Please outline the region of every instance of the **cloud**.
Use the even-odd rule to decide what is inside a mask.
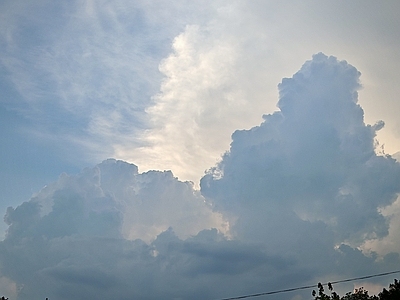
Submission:
[[[226,223],[220,214],[212,211],[199,192],[194,190],[191,183],[178,181],[170,172],[151,171],[139,174],[136,165],[110,159],[75,176],[61,175],[58,181],[47,186],[29,201],[8,210],[5,219],[9,227],[5,240],[0,243],[1,272],[6,283],[17,288],[18,299],[25,299],[49,297],[58,299],[107,297],[151,299],[167,298],[201,299],[218,295],[223,296],[226,289],[238,294],[244,289],[229,280],[237,276],[248,281],[262,281],[252,270],[260,270],[261,266],[275,271],[287,263],[278,256],[270,256],[252,245],[228,240],[224,234]],[[203,288],[208,284],[214,286],[209,290]]]
[[[270,115],[264,115],[264,123],[249,130],[236,131],[232,137],[231,149],[224,156],[221,162],[201,180],[202,194],[214,200],[217,210],[226,211],[238,216],[237,231],[244,230],[242,234],[251,236],[251,231],[266,227],[270,219],[264,215],[269,213],[273,219],[279,221],[279,215],[288,211],[294,213],[290,219],[299,219],[307,221],[321,221],[328,225],[335,233],[339,242],[346,241],[357,245],[367,237],[384,237],[387,233],[387,221],[378,211],[379,207],[390,205],[396,198],[400,184],[400,165],[390,157],[376,155],[374,151],[374,138],[383,123],[379,122],[373,126],[364,124],[362,108],[357,104],[357,90],[360,86],[359,81],[359,72],[345,61],[339,61],[334,57],[328,57],[320,53],[304,64],[300,71],[291,78],[283,80],[279,86],[280,98],[278,105],[280,110]],[[268,240],[269,230],[262,230],[256,237]],[[248,215],[244,217],[242,210],[248,211]],[[288,224],[288,230],[297,228]],[[285,218],[279,222],[287,222]]]
[[[0,3],[0,74],[3,147],[7,150],[6,163],[2,163],[3,186],[14,193],[22,188],[20,170],[27,182],[39,177],[36,172],[57,172],[55,168],[71,171],[72,167],[58,162],[68,160],[76,167],[113,155],[136,163],[145,170],[170,169],[174,172],[149,171],[141,174],[135,165],[111,160],[73,176],[63,175],[28,201],[7,210],[5,220],[9,228],[5,240],[0,242],[1,290],[21,299],[42,298],[159,298],[211,299],[314,283],[319,281],[390,270],[399,264],[398,218],[399,164],[389,156],[377,155],[375,136],[397,126],[397,93],[398,51],[396,1],[369,6],[362,3],[311,5],[307,1],[294,5],[291,0],[272,3],[240,1],[141,1],[70,1],[66,4],[43,0],[27,3],[21,0],[6,1]],[[260,111],[271,111],[275,104],[275,83],[294,70],[315,49],[337,54],[355,63],[363,72],[364,90],[360,91],[359,72],[347,63],[319,53],[291,78],[282,80],[277,112],[265,116],[262,125],[234,132],[231,148],[201,182],[201,192],[174,177],[196,181],[228,146],[232,130],[254,126],[260,122]],[[380,120],[374,125],[364,124],[376,118],[385,118],[386,127]],[[392,149],[398,139],[386,138]],[[360,95],[366,115],[358,103],[357,90]]]
[[[238,130],[233,134],[230,150],[224,154],[222,160],[203,177],[200,184],[202,194],[214,204],[214,210],[221,212],[230,220],[231,233],[236,239],[252,242],[263,242],[265,251],[291,257],[312,269],[321,271],[320,276],[339,276],[371,273],[389,266],[388,260],[393,256],[392,267],[399,264],[398,255],[392,246],[387,252],[379,251],[384,263],[379,265],[376,254],[369,251],[382,249],[370,247],[365,253],[357,249],[367,241],[378,242],[389,235],[389,220],[381,211],[381,207],[391,208],[400,190],[400,165],[392,157],[377,155],[374,150],[376,131],[382,128],[383,122],[379,121],[373,126],[364,123],[363,111],[358,102],[359,72],[346,62],[320,53],[315,55],[291,78],[283,79],[279,86],[280,98],[278,105],[279,111],[264,116],[264,123],[249,130]],[[396,223],[392,222],[391,232]]]
[[[388,254],[392,252],[397,252],[400,244],[400,239],[397,233],[400,226],[400,197],[397,197],[397,200],[390,205],[383,207],[379,209],[380,213],[389,221],[388,235],[384,236],[384,237],[372,239],[365,241],[361,247],[365,252],[374,251],[381,254]]]
[[[47,297],[61,299],[92,297],[116,297],[123,299],[139,298],[144,299],[188,299],[204,299],[222,297],[228,293],[233,295],[251,290],[251,288],[264,286],[266,277],[270,278],[272,283],[276,283],[276,276],[280,274],[287,263],[277,256],[273,257],[265,254],[262,250],[248,244],[243,244],[237,241],[228,241],[215,230],[202,231],[198,236],[182,241],[170,230],[160,234],[152,244],[146,244],[139,240],[133,241],[118,239],[71,236],[47,240],[40,239],[29,239],[25,241],[25,247],[18,247],[9,240],[2,242],[2,256],[10,262],[3,265],[2,271],[17,282],[21,282],[17,299],[26,299]],[[34,256],[28,249],[37,249]],[[238,280],[242,281],[245,285],[238,285]],[[15,265],[18,260],[24,265]]]
[[[195,8],[199,5],[186,1],[174,1],[167,5],[159,3],[149,3],[145,1],[116,1],[112,3],[105,1],[72,1],[67,4],[54,3],[45,0],[29,4],[22,3],[12,5],[7,1],[2,4],[2,24],[0,34],[0,41],[4,46],[0,59],[2,70],[1,77],[8,81],[8,87],[18,96],[7,94],[0,100],[9,108],[17,111],[25,118],[31,120],[31,126],[28,127],[30,135],[42,140],[61,141],[68,147],[85,149],[81,153],[92,153],[85,159],[92,162],[114,155],[114,149],[121,144],[131,148],[142,146],[139,133],[149,126],[145,110],[151,103],[151,97],[158,92],[162,77],[158,69],[161,59],[167,57],[172,39],[185,27],[187,17],[201,23],[203,15]],[[170,22],[171,15],[176,15],[175,22]]]
[[[58,181],[47,186],[29,201],[22,204],[15,209],[9,208],[4,220],[10,225],[7,235],[11,237],[27,234],[26,229],[27,224],[34,225],[45,237],[52,238],[74,235],[118,237],[123,237],[130,240],[139,239],[149,242],[155,239],[157,235],[171,227],[179,237],[186,238],[206,228],[217,228],[225,233],[227,225],[220,214],[212,212],[211,207],[199,193],[194,190],[191,183],[178,181],[171,172],[151,171],[139,174],[136,166],[125,162],[109,159],[95,167],[86,169],[77,176],[61,175]]]
[[[134,292],[142,285],[138,280],[133,287],[128,287],[128,283],[133,277],[127,273],[137,272],[137,278],[143,275],[150,276],[151,269],[145,271],[146,265],[157,270],[156,256],[163,257],[163,243],[159,240],[168,233],[158,236],[164,231],[169,232],[174,241],[180,243],[207,228],[219,228],[221,232],[226,232],[228,224],[219,213],[213,212],[199,192],[194,190],[191,183],[178,181],[170,172],[151,171],[139,174],[136,166],[125,162],[109,159],[95,167],[86,169],[76,176],[61,175],[58,181],[47,186],[28,202],[24,202],[16,208],[9,208],[4,219],[9,226],[6,237],[1,246],[2,274],[4,274],[19,286],[18,299],[51,296],[60,299],[67,299],[73,296],[80,298],[98,296],[101,291],[108,295],[117,294],[124,298],[150,291],[152,286],[148,282],[144,291]],[[43,286],[46,282],[51,284],[47,288],[38,290],[36,286]],[[130,262],[124,269],[125,260]]]
[[[192,179],[203,173],[207,165],[214,163],[221,146],[221,141],[212,134],[216,121],[220,119],[220,126],[225,127],[226,119],[222,118],[231,107],[244,106],[245,101],[239,101],[232,83],[232,78],[235,74],[234,63],[237,57],[237,53],[230,43],[213,37],[209,30],[193,25],[187,27],[184,32],[175,38],[173,44],[173,53],[160,63],[160,70],[166,77],[162,84],[160,93],[153,98],[154,104],[146,109],[150,119],[152,130],[146,132],[143,138],[148,146],[141,150],[151,156],[150,160],[145,159],[140,165],[149,168],[146,164],[151,163],[157,168],[175,169],[181,178]],[[125,155],[130,149],[121,149],[120,155]],[[188,168],[186,167],[196,160],[196,167]],[[225,106],[224,112],[221,105]],[[135,156],[135,151],[130,155]],[[143,154],[138,157],[144,158]]]
[[[197,184],[204,170],[217,161],[221,153],[229,147],[229,136],[234,130],[252,127],[260,122],[260,111],[270,111],[275,108],[276,90],[275,84],[283,77],[295,71],[298,65],[316,49],[337,53],[361,65],[363,71],[369,71],[368,65],[375,59],[362,59],[367,44],[376,39],[370,36],[374,30],[363,30],[365,36],[354,33],[355,24],[363,29],[371,25],[364,22],[373,18],[377,23],[374,29],[379,28],[383,21],[378,22],[369,12],[376,10],[356,10],[357,5],[347,4],[343,7],[314,5],[314,9],[310,11],[308,3],[294,5],[289,1],[282,1],[278,4],[241,1],[221,1],[211,9],[210,17],[203,22],[191,22],[175,37],[170,54],[160,62],[160,68],[163,78],[159,92],[153,98],[154,103],[146,109],[150,120],[150,129],[143,134],[144,146],[133,150],[127,145],[122,144],[116,147],[116,154],[119,158],[133,161],[145,169],[172,169],[176,175],[183,180],[192,180]],[[374,112],[397,102],[392,101],[385,105],[374,105],[365,118],[370,121],[385,116]],[[379,78],[372,82],[364,75],[367,82],[363,94],[368,94]],[[386,137],[392,125],[393,120],[387,120],[388,127],[378,133]],[[389,146],[397,138],[389,138],[386,144],[391,154],[393,148]],[[346,15],[345,22],[337,22],[336,14]],[[348,49],[357,46],[356,54]],[[334,39],[338,32],[341,32],[340,39]],[[369,50],[379,47],[374,43]],[[292,50],[294,44],[297,49],[296,54]],[[388,31],[382,29],[381,37]],[[373,100],[379,99],[384,98],[380,95]],[[378,91],[384,92],[390,88]],[[316,20],[320,21],[315,27]]]
[[[282,77],[293,73],[299,64],[317,49],[345,57],[356,63],[363,70],[365,86],[362,105],[368,105],[367,119],[384,118],[388,126],[379,133],[388,153],[392,153],[397,140],[389,132],[395,125],[396,101],[391,101],[397,94],[390,79],[396,77],[398,50],[394,46],[393,28],[398,28],[398,18],[393,14],[395,2],[383,5],[361,7],[353,3],[317,5],[311,11],[307,2],[295,5],[290,1],[282,1],[278,4],[242,1],[204,1],[200,3],[184,0],[171,1],[167,3],[142,1],[70,1],[66,4],[42,0],[29,3],[8,0],[1,3],[0,40],[3,50],[0,56],[2,91],[2,103],[18,112],[30,121],[26,134],[49,144],[63,144],[60,148],[70,150],[58,155],[72,164],[74,155],[81,157],[84,165],[92,165],[110,156],[136,163],[144,170],[159,169],[172,169],[175,175],[184,180],[191,180],[197,184],[205,169],[214,164],[229,146],[229,136],[235,129],[256,126],[260,120],[260,111],[271,111],[275,106],[276,84]],[[336,22],[338,13],[342,16],[341,22]],[[294,44],[298,48],[295,54],[292,50]],[[79,154],[67,156],[73,150]],[[164,117],[172,111],[174,116]]]
[[[389,237],[396,223],[388,220],[385,210],[395,205],[400,185],[400,165],[389,156],[378,156],[374,150],[376,132],[384,125],[381,121],[372,126],[364,123],[362,109],[358,103],[359,72],[346,62],[318,53],[291,78],[284,79],[280,85],[279,111],[265,116],[262,124],[249,130],[240,130],[233,133],[231,148],[201,181],[201,191],[194,190],[192,183],[179,181],[170,171],[151,171],[140,173],[136,165],[110,159],[75,176],[61,175],[59,180],[45,187],[29,201],[6,211],[5,220],[9,226],[6,238],[0,244],[0,253],[2,284],[16,292],[18,299],[42,298],[46,297],[59,299],[112,297],[122,299],[216,299],[310,284],[320,281],[346,278],[391,270],[400,264],[399,252],[392,246],[388,252],[375,253],[365,248],[367,241]],[[310,291],[295,293],[290,297],[306,298]],[[278,295],[276,299],[287,299],[287,295]]]
[[[265,68],[260,72],[260,65],[265,67],[263,59],[265,47],[248,49],[248,45],[265,38],[251,30],[253,25],[245,24],[245,17],[240,14],[240,1],[228,2],[222,1],[211,13],[212,17],[201,23],[190,22],[180,34],[175,37],[172,44],[172,52],[160,62],[159,70],[164,77],[159,92],[152,97],[153,103],[146,109],[151,129],[145,132],[142,137],[144,144],[142,148],[133,150],[122,145],[116,149],[117,156],[136,161],[143,168],[173,169],[180,179],[193,181],[197,184],[204,171],[218,160],[221,152],[229,146],[229,136],[234,129],[253,126],[260,117],[259,109],[264,108],[266,103],[264,98],[267,84]]]

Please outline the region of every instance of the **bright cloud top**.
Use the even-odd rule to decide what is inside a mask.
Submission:
[[[152,171],[140,174],[136,166],[120,161],[108,160],[75,176],[62,175],[58,181],[47,186],[29,201],[8,210],[5,219],[9,227],[5,240],[0,243],[1,284],[12,289],[19,299],[45,298],[68,299],[72,297],[81,299],[114,297],[120,299],[215,299],[273,289],[314,283],[323,278],[358,276],[400,267],[399,251],[371,255],[357,248],[369,242],[388,237],[389,221],[384,209],[394,205],[400,189],[400,164],[389,156],[378,156],[374,150],[376,131],[383,127],[383,121],[372,126],[364,124],[363,111],[358,103],[359,72],[346,62],[318,53],[291,78],[284,79],[280,85],[279,111],[265,116],[262,124],[251,129],[237,131],[233,134],[231,148],[201,181],[201,191],[194,190],[191,183],[178,181],[170,172]]]

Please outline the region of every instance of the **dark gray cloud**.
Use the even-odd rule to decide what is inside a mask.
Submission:
[[[188,182],[181,182],[169,171],[151,171],[140,174],[136,165],[110,159],[75,176],[61,175],[58,181],[47,186],[29,201],[6,211],[5,220],[9,227],[6,237],[0,244],[1,276],[16,284],[17,299],[48,298],[59,299],[92,299],[99,298],[136,299],[215,299],[280,289],[322,281],[387,271],[400,266],[399,253],[393,252],[381,257],[376,253],[364,253],[358,247],[368,239],[385,237],[388,233],[388,220],[378,209],[393,204],[400,190],[400,164],[389,156],[377,156],[374,151],[375,132],[383,126],[382,121],[372,126],[364,123],[362,109],[357,102],[357,91],[360,87],[358,70],[346,63],[320,53],[304,64],[300,71],[280,84],[279,111],[265,116],[262,124],[249,130],[237,131],[233,134],[231,148],[201,181],[201,194]],[[297,294],[278,295],[272,299],[289,299]],[[307,299],[310,291],[298,293],[298,299]]]

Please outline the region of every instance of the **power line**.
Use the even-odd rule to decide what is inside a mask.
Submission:
[[[318,283],[317,285],[313,285],[298,287],[279,290],[274,291],[251,294],[240,296],[228,298],[220,299],[221,300],[233,300],[249,298],[275,294],[290,292],[292,291],[308,289],[313,288],[318,288]],[[334,281],[331,281],[330,284],[335,284],[354,281],[358,280],[371,278],[383,276],[398,273],[400,273],[400,270],[395,270],[397,271],[393,271],[382,273],[376,274],[353,278]],[[322,285],[326,285],[329,283],[325,283]]]

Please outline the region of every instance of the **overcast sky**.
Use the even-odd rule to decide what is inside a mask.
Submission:
[[[122,299],[215,299],[400,269],[400,239],[396,233],[400,226],[400,164],[394,159],[400,157],[399,85],[400,55],[400,1],[243,1],[237,0],[171,1],[85,0],[62,2],[43,0],[5,0],[0,2],[0,209],[5,221],[0,227],[0,290],[12,299],[49,298],[53,299],[111,297]],[[376,291],[392,279],[363,283]],[[309,299],[309,290],[304,293],[285,295],[285,299]]]

